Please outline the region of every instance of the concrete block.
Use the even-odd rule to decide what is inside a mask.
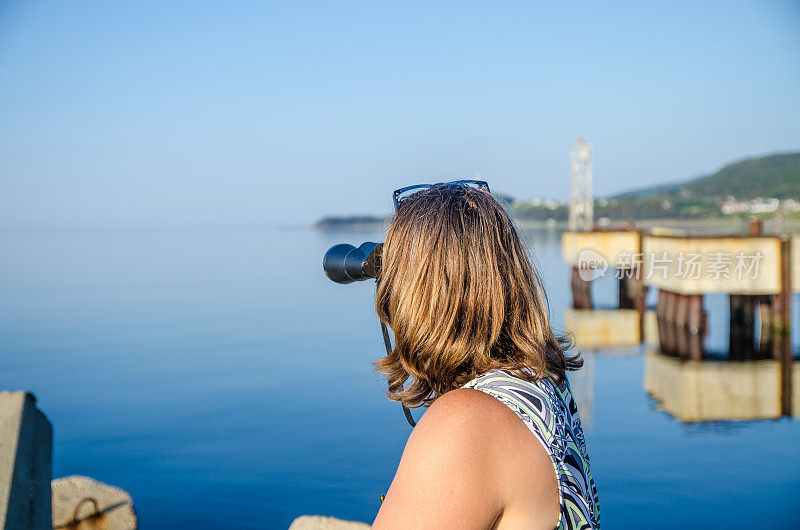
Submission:
[[[644,284],[675,293],[688,295],[718,293],[751,294],[774,294],[781,291],[780,255],[780,238],[769,236],[743,237],[733,236],[728,237],[716,236],[671,237],[650,235],[643,238]],[[685,264],[690,259],[696,260],[696,267],[692,268]]]
[[[631,264],[631,256],[640,253],[641,234],[634,230],[608,230],[610,231],[576,232],[566,231],[562,233],[562,255],[565,262],[573,266],[579,266],[581,253],[586,250],[591,250],[605,257],[611,267]],[[628,256],[627,260],[620,259],[623,255]]]
[[[61,528],[73,530],[110,529],[117,530],[135,530],[138,525],[131,495],[124,490],[99,482],[88,477],[73,475],[52,481],[52,528],[57,529]]]
[[[13,392],[1,391],[0,396],[0,529],[6,530],[29,529],[50,529],[52,520],[51,513],[51,497],[52,427],[45,415],[36,408],[36,399],[32,394],[23,391]]]
[[[341,520],[331,517],[303,515],[295,519],[290,526],[288,530],[368,530],[372,527],[365,523]]]

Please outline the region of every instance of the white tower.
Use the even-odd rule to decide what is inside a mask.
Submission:
[[[569,221],[569,229],[573,231],[587,231],[592,229],[594,224],[593,201],[593,145],[585,142],[583,138],[579,137],[576,143],[570,147],[570,169],[571,173],[570,186]]]

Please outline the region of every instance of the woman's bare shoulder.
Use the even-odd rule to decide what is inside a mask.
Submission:
[[[424,426],[426,430],[445,435],[454,427],[482,427],[482,429],[476,429],[476,433],[485,432],[517,424],[519,420],[515,414],[505,405],[497,399],[479,390],[471,389],[458,389],[449,392],[437,399],[424,414],[419,426]]]
[[[469,469],[479,472],[481,466],[492,465],[491,456],[498,448],[498,440],[513,436],[522,423],[511,410],[495,398],[480,391],[471,389],[458,389],[449,392],[436,400],[423,415],[410,437],[405,449],[403,460],[410,462],[425,460],[427,465],[440,466],[446,469],[451,462],[472,463]]]
[[[497,399],[478,390],[458,388],[437,399],[424,414],[408,440],[397,473],[375,522],[377,528],[429,528],[433,527],[460,528],[488,528],[494,522],[511,507],[529,503],[530,482],[542,473],[552,475],[552,468],[546,455],[536,455],[543,450],[515,413]],[[413,513],[408,511],[408,506],[417,506]]]
[[[496,486],[492,471],[493,449],[489,432],[499,427],[498,423],[488,425],[493,417],[502,416],[502,404],[478,391],[460,389],[449,392],[435,401],[423,415],[408,440],[396,475],[374,524],[374,528],[489,528],[503,510],[502,493]]]

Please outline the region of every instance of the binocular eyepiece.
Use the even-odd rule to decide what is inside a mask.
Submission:
[[[330,248],[326,253],[323,259],[323,266],[326,276],[331,280],[337,283],[344,284],[376,278],[380,271],[381,265],[381,255],[383,243],[365,242],[358,247],[348,244],[338,244]]]

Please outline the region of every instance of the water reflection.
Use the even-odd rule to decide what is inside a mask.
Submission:
[[[584,423],[591,424],[593,415],[594,362],[597,355],[637,355],[641,350],[640,345],[644,343],[644,390],[658,402],[659,408],[682,422],[696,422],[726,420],[755,420],[782,417],[782,364],[757,348],[744,357],[741,353],[712,356],[705,351],[701,335],[684,332],[657,319],[655,311],[640,312],[627,309],[609,309],[599,310],[566,308],[564,314],[565,327],[573,334],[577,345],[583,352],[585,368],[572,377],[574,391]],[[792,385],[789,395],[793,415],[800,418],[800,362],[795,360],[792,365]]]
[[[753,420],[777,418],[781,417],[781,361],[770,359],[739,361],[721,360],[685,360],[662,353],[657,348],[647,347],[645,357],[644,389],[658,402],[660,408],[679,420],[685,422],[724,420]],[[798,381],[800,374],[800,363],[794,361],[792,368],[794,374],[793,409],[795,417],[799,416]]]
[[[641,312],[631,309],[611,309],[599,310],[566,308],[564,316],[565,327],[573,334],[577,346],[583,350],[614,348],[613,352],[617,353],[624,352],[636,353],[638,350],[625,350],[620,347],[636,346],[641,343],[644,333]]]
[[[594,375],[595,353],[584,351],[582,357],[584,362],[583,367],[579,370],[570,374],[570,382],[574,398],[577,403],[582,424],[585,429],[589,429],[594,423],[593,413],[594,391]]]

